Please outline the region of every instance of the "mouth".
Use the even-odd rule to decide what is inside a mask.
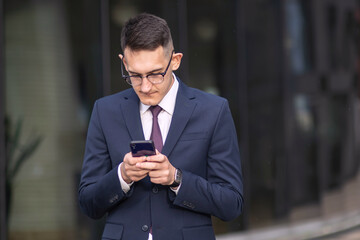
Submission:
[[[157,105],[158,103],[158,97],[157,92],[143,93],[142,91],[139,95],[139,97],[142,103],[146,105]]]
[[[156,92],[144,93],[142,91],[142,95],[147,96],[145,97],[150,97],[154,95],[155,93],[156,95]]]

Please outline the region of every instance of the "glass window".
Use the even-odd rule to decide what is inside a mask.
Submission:
[[[86,77],[79,80],[76,75],[74,66],[78,66],[74,61],[66,15],[66,5],[61,1],[5,1],[5,20],[6,102],[7,130],[8,134],[7,143],[7,156],[9,171],[8,179],[11,184],[10,212],[8,222],[10,239],[25,239],[31,236],[35,239],[89,239],[89,233],[82,233],[78,223],[79,211],[77,201],[77,191],[84,147],[84,137],[86,133],[89,115],[88,94],[85,89],[88,85]]]
[[[293,74],[296,75],[304,74],[308,72],[313,69],[314,60],[313,59],[313,48],[312,25],[311,10],[311,2],[307,0],[291,0],[285,2],[286,20],[286,25],[287,35],[286,44],[289,50],[290,64],[291,69]]]

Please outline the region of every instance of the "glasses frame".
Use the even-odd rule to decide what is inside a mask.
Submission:
[[[159,84],[163,82],[164,81],[164,77],[166,74],[172,61],[173,55],[175,51],[173,50],[168,64],[164,72],[160,73],[152,73],[145,76],[139,75],[126,75],[125,76],[123,68],[124,69],[127,71],[125,67],[124,61],[125,55],[121,60],[121,71],[122,77],[129,85],[134,86],[138,86],[142,84],[142,82],[143,78],[147,78],[147,80],[153,84]],[[155,83],[149,79],[149,76],[159,76],[161,75],[162,77],[162,81],[158,82],[155,82]],[[131,81],[131,77],[136,77],[141,78],[141,80],[140,84],[134,85],[133,85]]]

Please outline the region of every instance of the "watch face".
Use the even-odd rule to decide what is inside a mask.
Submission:
[[[180,185],[182,178],[182,173],[180,169],[176,169],[175,177],[174,182],[169,186],[172,187],[176,187]]]
[[[176,172],[176,176],[175,181],[180,183],[181,182],[182,174],[181,170],[177,169]]]

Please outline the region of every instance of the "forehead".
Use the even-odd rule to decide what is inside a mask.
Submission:
[[[163,47],[158,47],[157,49],[153,50],[138,50],[134,51],[128,48],[125,48],[124,53],[124,59],[127,66],[127,69],[132,72],[141,73],[145,73],[150,72],[156,69],[161,69],[163,68],[166,61],[165,53]]]

